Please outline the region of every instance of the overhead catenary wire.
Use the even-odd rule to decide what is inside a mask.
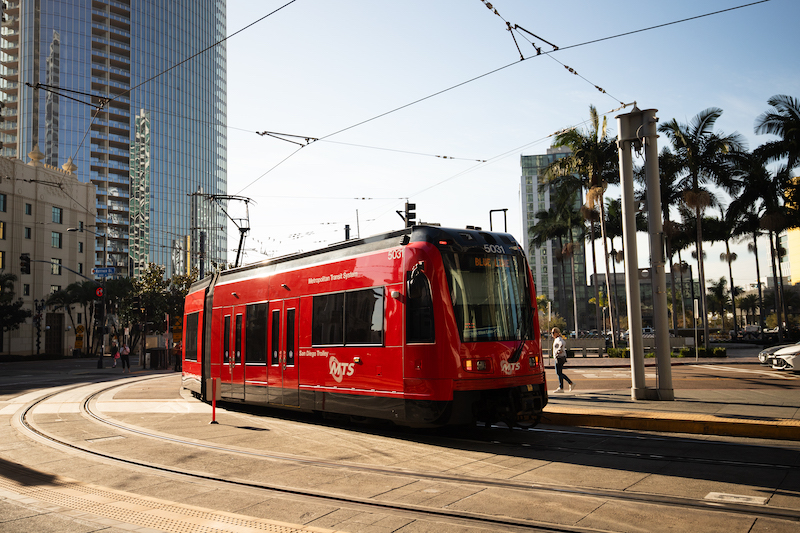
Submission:
[[[538,53],[534,56],[529,56],[489,71],[446,88],[392,109],[323,136],[317,139],[321,141],[361,126],[402,110],[456,89],[520,64],[531,59],[543,56],[548,56],[555,53],[604,41],[623,37],[668,26],[728,12],[772,1],[773,0],[758,0],[758,1],[729,8],[682,19],[601,38],[559,47],[549,51]],[[302,147],[287,156],[278,163],[260,175],[239,191],[238,194],[250,187],[298,153]],[[585,80],[602,92],[607,93],[601,88],[590,81]],[[449,181],[452,177],[441,182]],[[614,99],[621,103],[619,99]]]

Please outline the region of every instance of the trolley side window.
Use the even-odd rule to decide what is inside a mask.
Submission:
[[[408,343],[435,343],[435,334],[432,295],[429,281],[424,274],[420,274],[410,281],[407,301],[406,320],[406,335]]]
[[[286,317],[286,364],[289,366],[294,366],[295,362],[295,309],[288,309]]]
[[[241,314],[236,314],[236,325],[235,354],[235,363],[241,363],[242,338],[242,334],[243,318]]]
[[[312,345],[342,345],[344,342],[344,318],[343,314],[344,302],[344,293],[331,294],[315,296],[313,298],[312,325]]]
[[[345,293],[345,344],[360,344],[379,345],[383,343],[384,308],[384,292],[382,287]]]
[[[198,356],[197,352],[198,346],[198,341],[197,337],[198,333],[199,316],[199,312],[190,314],[186,316],[186,329],[185,360],[190,361],[198,361]]]
[[[271,365],[279,365],[280,328],[280,310],[273,310],[272,315],[271,336]]]
[[[224,318],[224,353],[223,351],[224,357],[223,361],[228,364],[230,355],[230,328],[231,326],[230,315],[226,315]]]
[[[267,359],[267,328],[268,304],[247,305],[246,316],[246,324],[245,335],[246,339],[245,348],[245,361],[248,363],[266,363]]]
[[[312,345],[321,346],[352,345],[382,345],[384,338],[384,287],[314,296],[312,316]]]

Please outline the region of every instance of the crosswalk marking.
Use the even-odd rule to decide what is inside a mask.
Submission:
[[[792,380],[798,379],[796,375],[792,374],[788,374],[778,370],[756,370],[716,365],[707,365],[699,364],[694,366],[707,369],[711,369],[726,372],[744,373],[760,375],[765,375],[771,377],[775,377],[779,379]]]
[[[630,379],[631,375],[630,370],[616,369],[570,369],[568,373],[573,373],[581,375],[583,378],[592,379]],[[655,378],[657,374],[653,373],[646,373],[645,378]]]

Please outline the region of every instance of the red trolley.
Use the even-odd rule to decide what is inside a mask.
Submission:
[[[218,273],[193,284],[185,300],[182,386],[209,402],[211,398],[210,379],[219,378],[221,399],[369,419],[383,419],[415,428],[479,422],[529,425],[537,423],[548,400],[541,350],[535,288],[522,248],[510,234],[421,225],[373,237],[343,242],[318,251],[290,255]]]

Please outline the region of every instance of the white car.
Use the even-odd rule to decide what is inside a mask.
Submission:
[[[795,371],[800,370],[798,366],[800,363],[800,344],[796,344],[780,349],[767,359],[773,369]]]
[[[769,347],[759,352],[758,357],[760,363],[766,365],[772,366],[770,359],[777,351],[786,348],[791,347],[796,345],[794,344],[783,344]],[[800,345],[800,341],[796,344]]]

